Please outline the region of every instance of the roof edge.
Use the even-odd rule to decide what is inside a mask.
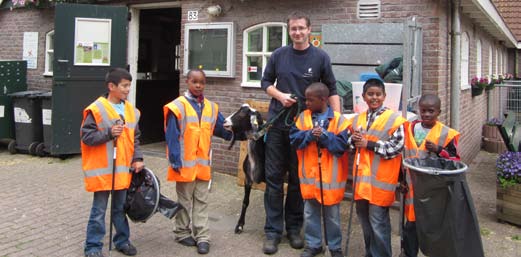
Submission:
[[[521,50],[521,44],[516,38],[512,32],[506,24],[496,7],[491,0],[472,0],[472,1],[480,11],[484,13],[489,19],[504,35],[506,40],[505,44],[510,47],[514,47]]]

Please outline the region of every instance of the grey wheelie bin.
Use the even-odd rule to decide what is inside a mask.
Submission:
[[[464,163],[436,157],[432,157],[424,159],[414,158],[404,159],[403,164],[409,169],[414,188],[414,206],[418,239],[421,251],[427,256],[436,257],[484,257],[483,245],[481,239],[479,226],[475,210],[465,174],[467,167]]]
[[[43,142],[42,114],[41,109],[41,100],[38,96],[46,91],[39,91],[35,90],[33,91],[23,91],[11,94],[9,94],[13,103],[13,110],[15,133],[15,141],[9,142],[9,151],[12,153],[20,152],[25,153],[36,154],[36,148],[39,143]]]
[[[7,145],[15,140],[15,133],[13,117],[13,110],[11,98],[7,95],[9,94],[25,90],[27,89],[26,80],[26,75],[27,65],[26,61],[12,60],[0,60],[0,143]]]
[[[42,123],[43,137],[43,141],[37,145],[35,150],[35,154],[41,157],[45,156],[51,153],[52,135],[52,92],[46,92],[35,97],[42,99],[41,100],[41,105]]]

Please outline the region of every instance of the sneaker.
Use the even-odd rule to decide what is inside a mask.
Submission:
[[[304,246],[304,242],[301,237],[298,233],[288,233],[287,237],[289,241],[291,247],[295,249],[302,249]]]
[[[275,238],[277,239],[266,239],[264,242],[263,246],[263,250],[264,254],[273,254],[277,252],[278,250],[278,245],[280,242],[280,238]]]
[[[332,257],[343,257],[343,254],[341,249],[337,249],[335,250],[330,250],[331,256]]]
[[[190,236],[188,237],[178,241],[178,243],[180,243],[182,245],[190,247],[192,246],[196,246],[197,244],[196,240],[192,237]]]
[[[198,243],[197,244],[197,252],[200,254],[205,254],[209,253],[210,249],[210,246],[208,242],[200,242]]]
[[[323,251],[322,247],[316,248],[312,248],[306,247],[302,253],[301,253],[300,257],[313,257],[323,252]]]
[[[137,254],[137,249],[130,243],[128,243],[124,245],[121,247],[115,249],[125,255],[129,256],[133,256]]]
[[[85,257],[104,257],[104,256],[101,251],[95,251],[97,252],[93,252],[85,253]]]

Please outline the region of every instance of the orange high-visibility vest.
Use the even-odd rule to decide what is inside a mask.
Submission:
[[[385,159],[376,153],[365,148],[357,149],[357,154],[360,153],[360,161],[357,173],[356,164],[353,168],[353,174],[357,174],[355,189],[355,200],[363,199],[367,200],[372,204],[385,207],[392,205],[395,198],[395,191],[398,179],[401,161],[401,154],[391,159]],[[369,141],[387,141],[391,136],[406,120],[397,113],[390,110],[385,110],[381,115],[377,117],[369,129],[367,129],[367,112],[364,112],[354,117],[351,129],[361,127],[366,131],[365,138]]]
[[[438,121],[431,129],[426,137],[420,146],[417,146],[413,133],[414,128],[409,123],[406,125],[405,158],[426,158],[430,154],[425,145],[426,141],[430,141],[437,144],[437,145],[445,148],[453,139],[459,140],[459,132],[446,126]],[[413,203],[414,193],[413,185],[409,170],[407,168],[406,176],[406,180],[408,187],[408,192],[405,199],[405,215],[408,221],[414,222],[416,220]]]
[[[82,168],[84,172],[84,180],[86,191],[91,192],[111,190],[112,186],[112,177],[114,161],[114,140],[107,141],[109,142],[94,146],[90,146],[81,142],[82,158]],[[114,188],[116,190],[128,189],[133,175],[129,172],[134,154],[134,141],[135,129],[138,123],[140,115],[139,111],[129,102],[125,100],[125,110],[124,114],[125,120],[125,126],[122,133],[115,142],[117,147]],[[121,119],[119,115],[109,102],[105,97],[99,97],[96,101],[89,105],[83,112],[83,120],[82,125],[90,111],[97,125],[98,130],[110,130],[117,120]]]
[[[347,152],[340,157],[337,157],[330,153],[326,148],[322,148],[321,164],[322,174],[324,205],[333,205],[338,203],[343,199],[348,172],[347,169]],[[300,186],[303,199],[315,199],[322,204],[320,192],[320,181],[318,161],[318,156],[317,143],[313,142],[303,149],[297,149],[298,163],[299,161],[298,171],[300,182]],[[327,131],[337,134],[346,129],[349,125],[348,120],[344,118],[341,114],[334,112],[334,119],[331,120]],[[296,121],[296,127],[301,130],[309,130],[313,128],[311,111],[306,110],[301,113]]]
[[[168,113],[171,112],[174,114],[178,121],[180,132],[179,140],[181,149],[180,149],[182,165],[178,173],[169,165],[168,169],[167,180],[171,181],[188,182],[195,181],[196,178],[200,180],[209,181],[211,178],[210,155],[211,147],[211,140],[217,119],[218,115],[218,105],[204,98],[204,105],[200,121],[196,111],[185,97],[181,96],[164,106],[164,128],[166,132]],[[167,148],[167,159],[168,157],[168,146]]]

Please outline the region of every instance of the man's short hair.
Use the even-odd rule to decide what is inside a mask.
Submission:
[[[105,77],[105,82],[107,86],[110,83],[117,85],[124,79],[131,81],[132,81],[132,77],[130,73],[125,69],[121,68],[111,68]]]
[[[294,11],[296,12],[293,12],[289,15],[288,16],[286,21],[288,29],[289,31],[289,22],[290,20],[303,19],[306,21],[306,24],[308,28],[312,25],[311,24],[310,20],[308,16],[302,12],[298,11]]]

